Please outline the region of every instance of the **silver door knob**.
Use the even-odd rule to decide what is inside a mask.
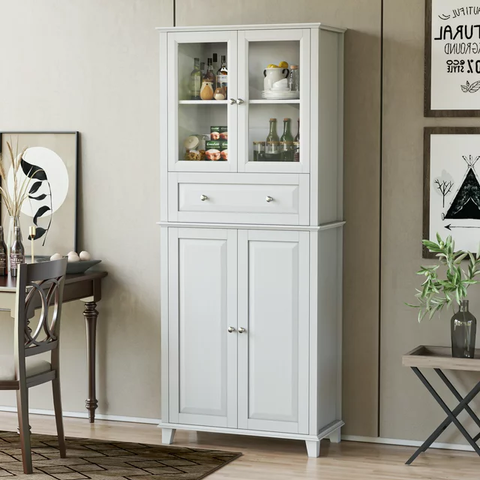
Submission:
[[[244,100],[240,98],[236,100],[238,101],[237,102],[239,105],[244,103]]]
[[[241,326],[238,330],[238,334],[239,333],[241,334],[246,332],[246,329],[242,327]]]
[[[230,104],[233,105],[237,103],[237,101],[235,99],[231,98],[230,100]]]
[[[204,195],[200,195],[202,196],[200,197],[201,201],[204,201],[208,200],[208,196]]]
[[[273,197],[269,196],[267,196],[266,199],[267,202],[269,203],[273,201]]]
[[[235,328],[230,326],[229,328],[228,326],[228,331],[229,333],[233,333],[237,330]]]

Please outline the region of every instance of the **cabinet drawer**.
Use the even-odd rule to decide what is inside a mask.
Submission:
[[[169,221],[187,222],[238,223],[292,225],[307,225],[309,221],[309,175],[299,175],[279,174],[275,175],[225,174],[212,175],[194,174],[181,174],[171,173],[170,177],[169,206]]]

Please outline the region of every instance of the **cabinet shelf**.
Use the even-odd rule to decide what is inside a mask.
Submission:
[[[300,104],[300,99],[279,100],[255,99],[257,100],[251,100],[250,99],[249,104]]]
[[[179,100],[179,104],[182,105],[224,105],[228,104],[228,100]]]

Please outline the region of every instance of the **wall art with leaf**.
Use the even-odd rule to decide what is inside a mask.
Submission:
[[[28,189],[28,198],[23,202],[20,222],[27,256],[31,248],[28,234],[30,226],[36,226],[35,245],[35,254],[49,256],[56,252],[64,254],[77,249],[77,186],[78,150],[79,136],[78,132],[1,132],[0,137],[0,147],[6,152],[6,142],[11,143],[19,153],[24,151],[21,161],[21,174],[30,178]],[[8,229],[8,213],[2,207],[1,218],[2,224]],[[7,174],[7,184],[13,182],[13,175]]]

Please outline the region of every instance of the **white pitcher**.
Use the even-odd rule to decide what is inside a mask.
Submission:
[[[289,73],[289,69],[283,68],[285,69],[279,68],[266,68],[264,71],[265,80],[264,78],[264,90],[271,90],[274,83],[278,81],[288,77]]]

